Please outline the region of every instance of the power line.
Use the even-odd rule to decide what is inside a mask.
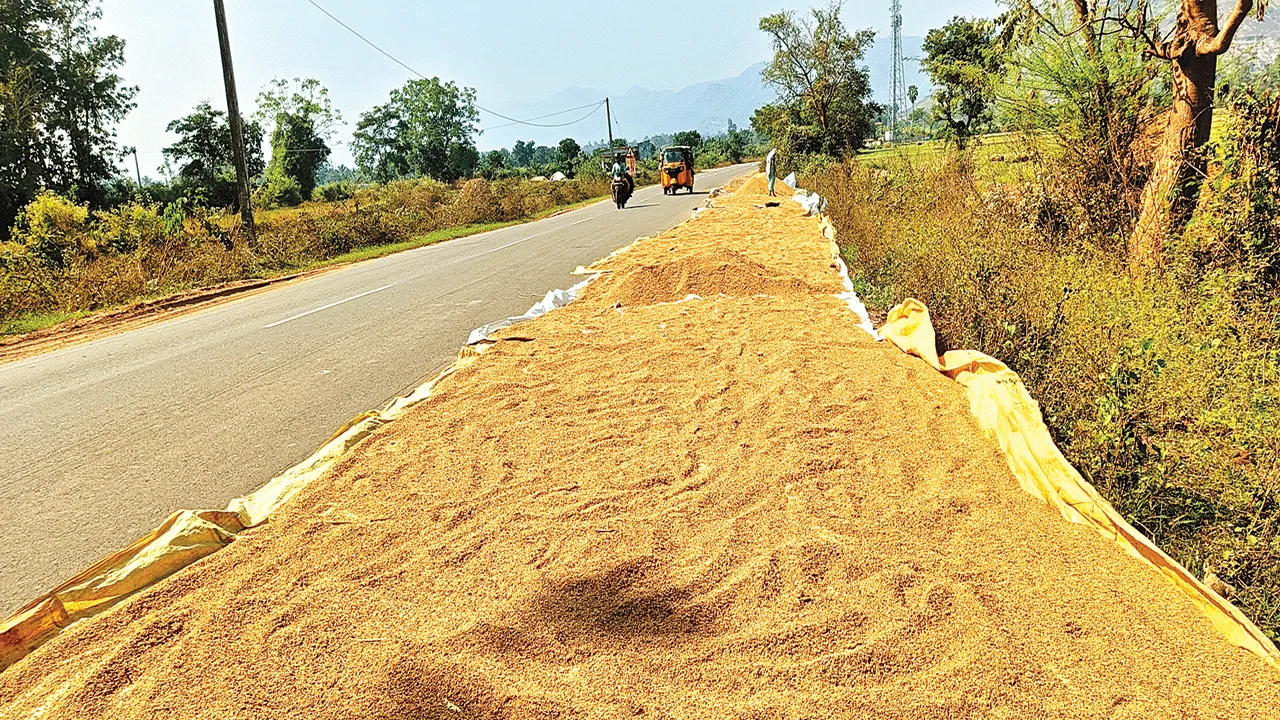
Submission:
[[[413,68],[406,64],[377,45],[328,11],[313,0],[306,1],[331,19],[380,53],[410,72],[422,79],[426,79],[426,77]]]
[[[421,79],[428,79],[426,75],[421,73],[382,48],[347,24],[313,0],[305,0],[310,4],[348,31],[386,57]],[[573,123],[556,124],[546,125],[510,117],[476,104],[476,108],[499,118],[510,121],[511,125],[525,125],[535,127],[564,127]],[[580,122],[591,116],[588,114],[576,122]]]
[[[536,120],[563,114],[587,107],[593,108],[587,114],[572,121],[556,124],[538,124],[526,121],[521,123],[513,122],[482,129],[481,133],[492,130],[508,127],[519,124],[545,128],[565,127],[579,123],[589,118],[597,113],[603,105],[603,101],[594,104],[537,117],[529,120]]]

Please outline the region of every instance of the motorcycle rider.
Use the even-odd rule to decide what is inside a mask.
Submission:
[[[630,174],[623,157],[620,155],[615,157],[615,161],[612,167],[612,177],[615,182],[620,181],[624,182],[627,186],[626,197],[628,198],[634,193],[634,180]]]

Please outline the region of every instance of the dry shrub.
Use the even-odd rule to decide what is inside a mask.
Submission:
[[[1069,244],[1041,228],[1033,195],[1012,187],[995,194],[978,192],[964,169],[949,165],[933,168],[832,168],[808,182],[825,197],[857,289],[872,308],[882,311],[910,296],[930,306],[942,348],[977,348],[1005,361],[1023,377],[1044,411],[1045,419],[1068,459],[1138,528],[1198,575],[1212,572],[1235,588],[1234,602],[1275,638],[1280,630],[1280,504],[1280,301],[1260,294],[1245,274],[1182,268],[1137,286],[1105,242]]]
[[[93,213],[58,196],[44,193],[27,208],[11,242],[0,245],[0,323],[34,313],[90,310],[210,284],[292,270],[362,248],[402,243],[440,229],[523,219],[561,205],[608,194],[605,179],[550,182],[468,180],[455,186],[420,178],[333,195],[342,199],[259,213],[257,242],[249,246],[232,217],[206,208],[190,209],[179,203],[165,207],[135,203]]]

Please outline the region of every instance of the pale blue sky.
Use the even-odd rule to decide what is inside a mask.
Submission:
[[[410,2],[406,0],[316,0],[325,8],[420,72],[477,88],[480,104],[541,99],[573,85],[619,93],[635,85],[656,89],[677,89],[698,82],[735,76],[769,55],[768,42],[756,27],[761,16],[783,9],[804,10],[815,3],[786,0],[591,2],[583,0],[469,0],[465,2]],[[203,99],[225,108],[211,0],[104,0],[102,30],[125,38],[127,63],[121,72],[128,82],[139,86],[138,107],[119,128],[121,144],[138,146],[144,171],[153,175],[162,161],[159,150],[172,141],[163,128]],[[242,110],[251,113],[256,92],[273,77],[314,77],[330,88],[333,99],[349,123],[371,106],[385,101],[390,90],[409,79],[408,72],[368,47],[303,0],[226,0]],[[921,35],[956,15],[992,15],[997,11],[993,0],[904,0],[904,35]],[[851,0],[844,5],[848,25],[888,31],[888,2],[870,4]],[[344,144],[349,132],[342,127],[334,161],[350,161]],[[620,62],[617,48],[628,48]],[[485,115],[481,125],[496,121]]]

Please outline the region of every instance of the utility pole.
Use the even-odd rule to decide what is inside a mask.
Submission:
[[[610,101],[607,96],[605,101],[606,109],[606,116],[608,127],[609,149],[612,150],[613,148],[614,141],[611,117]]]
[[[135,169],[137,176],[138,188],[140,189],[143,187],[142,182],[142,178],[140,172],[140,166],[138,158],[138,154],[136,146],[131,148],[135,161]]]
[[[251,202],[242,124],[240,114],[233,70],[231,53],[223,0],[213,0],[216,21],[220,47],[227,101],[229,122],[232,138],[232,147],[237,179],[239,202],[242,219],[242,227],[246,230],[248,238],[251,243],[256,241],[253,212]]]

